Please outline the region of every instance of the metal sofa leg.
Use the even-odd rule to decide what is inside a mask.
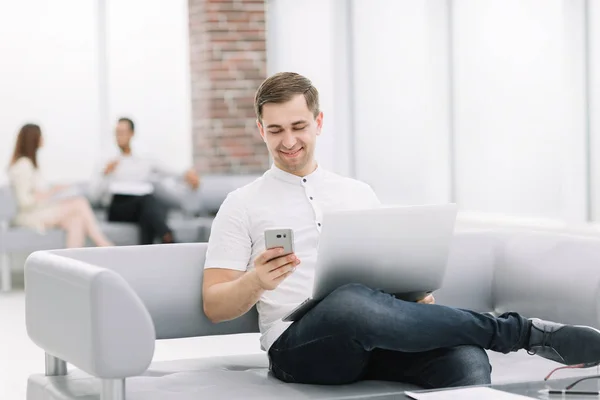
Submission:
[[[9,291],[12,289],[11,272],[11,268],[8,253],[4,252],[0,252],[0,291]]]
[[[101,386],[101,393],[100,400],[126,400],[125,389],[125,379],[103,379]],[[46,353],[45,356],[45,376],[63,376],[67,375],[67,365],[65,361]]]
[[[46,353],[45,356],[45,376],[62,376],[67,375],[67,365],[65,361]]]
[[[125,379],[102,379],[101,395],[100,400],[126,400],[125,387]]]

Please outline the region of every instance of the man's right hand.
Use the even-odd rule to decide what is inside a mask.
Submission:
[[[267,250],[257,257],[254,263],[254,270],[252,271],[255,275],[258,283],[263,290],[273,290],[285,279],[294,272],[296,266],[300,264],[300,260],[293,253],[288,255],[282,256],[283,248],[276,248]]]
[[[115,160],[113,161],[108,163],[104,171],[104,175],[108,175],[111,174],[115,170],[119,163],[119,160]]]

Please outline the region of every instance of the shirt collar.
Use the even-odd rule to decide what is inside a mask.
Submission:
[[[316,169],[311,173],[305,176],[301,177],[284,171],[279,168],[273,163],[269,171],[270,174],[277,179],[293,184],[300,186],[307,182],[313,183],[322,180],[323,176],[323,168],[318,165]]]

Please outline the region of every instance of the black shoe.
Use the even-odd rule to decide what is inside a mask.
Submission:
[[[586,368],[600,364],[600,331],[594,328],[586,326],[580,326],[566,325],[539,319],[530,319],[531,323],[531,328],[529,342],[526,348],[529,354],[536,355],[567,365],[585,364]]]

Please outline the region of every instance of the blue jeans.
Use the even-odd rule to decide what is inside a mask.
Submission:
[[[490,383],[491,368],[485,349],[506,353],[523,348],[528,339],[529,321],[515,313],[507,313],[497,318],[490,315],[439,305],[431,305],[402,301],[388,294],[357,284],[350,284],[337,289],[319,303],[300,320],[292,324],[270,348],[269,355],[272,373],[284,382],[319,384],[346,384],[361,380],[382,380],[406,382],[426,388],[434,388],[486,384]]]

